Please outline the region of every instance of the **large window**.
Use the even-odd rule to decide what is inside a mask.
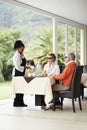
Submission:
[[[60,23],[58,23],[58,47],[57,45],[58,49],[58,64],[64,64],[65,48],[65,25]]]
[[[4,2],[0,2],[0,65],[1,67],[0,67],[1,71],[0,76],[0,81],[5,80],[11,79],[12,65],[12,57],[14,52],[13,49],[14,42],[18,39],[21,39],[24,43],[26,47],[25,50],[25,54],[28,59],[31,58],[35,58],[36,61],[36,58],[44,55],[50,51],[49,45],[50,47],[51,45],[51,51],[52,49],[52,18],[50,18],[46,16],[42,15],[38,13],[22,7],[19,7],[19,6]],[[44,49],[47,49],[47,52],[45,52],[46,50]],[[47,43],[48,45],[46,45]]]
[[[58,23],[58,53],[59,57],[58,55],[59,60],[58,58],[59,61],[58,62],[59,64],[64,63],[64,58],[63,58],[67,53],[74,52],[76,56],[76,61],[79,65],[80,63],[80,28],[76,28],[72,26],[68,25],[66,27],[66,24],[64,24]]]
[[[47,54],[48,53],[53,51],[53,44],[54,42],[53,35],[56,35],[52,33],[56,31],[53,30],[53,18],[55,18],[55,15],[52,14],[52,18],[50,13],[49,15],[49,12],[45,12],[39,9],[35,12],[35,10],[33,10],[34,6],[31,11],[28,5],[21,5],[21,3],[17,5],[17,1],[16,4],[12,4],[4,2],[0,2],[0,54],[1,52],[0,59],[0,65],[1,71],[2,73],[0,77],[2,77],[6,80],[11,78],[12,64],[12,57],[14,52],[13,51],[13,47],[15,40],[20,39],[24,42],[26,47],[25,52],[26,57],[29,58],[33,58],[37,62],[39,59],[41,63],[44,64],[47,62],[46,56]],[[63,58],[65,54],[71,52],[75,52],[78,63],[80,63],[80,28],[79,28],[76,26],[72,25],[69,23],[64,23],[64,19],[63,21],[62,18],[60,23],[59,20],[56,15],[57,25],[58,34],[57,45],[57,51],[59,63],[60,64],[64,62],[64,60]],[[21,1],[23,2],[23,0],[19,0]],[[28,2],[27,0],[24,2]],[[76,32],[75,30],[76,27]]]

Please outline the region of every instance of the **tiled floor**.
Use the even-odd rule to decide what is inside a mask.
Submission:
[[[64,103],[64,107],[62,112],[60,109],[56,109],[56,111],[55,112],[50,109],[46,111],[39,110],[37,111],[31,110],[30,107],[34,105],[34,96],[26,96],[25,99],[25,103],[29,104],[28,105],[27,109],[25,106],[24,108],[20,107],[13,107],[12,104],[13,100],[12,99],[2,102],[0,102],[0,130],[37,130],[35,129],[40,130],[59,130],[57,129],[64,130],[75,130],[80,129],[78,130],[83,130],[87,129],[87,100],[83,100],[82,103],[83,110],[81,112],[79,109],[78,102],[76,102],[76,113],[73,113],[72,108],[71,100],[65,100]]]

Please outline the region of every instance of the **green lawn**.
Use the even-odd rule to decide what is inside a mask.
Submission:
[[[8,81],[4,82],[0,82],[0,100],[3,99],[11,98],[12,97],[11,92],[11,81]]]

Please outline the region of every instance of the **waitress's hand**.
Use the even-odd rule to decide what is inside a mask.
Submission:
[[[32,59],[28,60],[27,61],[28,64],[30,62],[34,60]]]
[[[23,68],[27,69],[31,69],[30,66],[26,66]]]

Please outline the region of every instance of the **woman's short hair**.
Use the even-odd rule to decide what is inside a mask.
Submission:
[[[21,40],[17,40],[14,44],[14,49],[20,48],[21,47],[25,47]]]

